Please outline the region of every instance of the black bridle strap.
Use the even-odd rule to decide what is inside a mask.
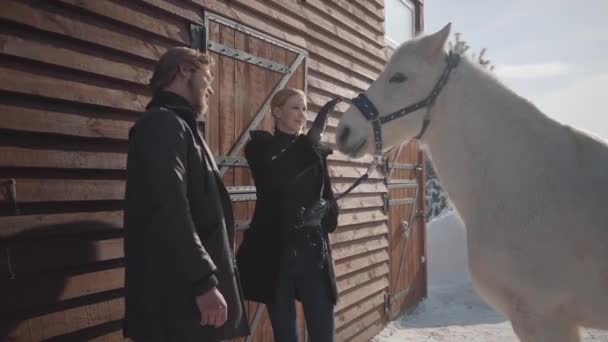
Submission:
[[[422,127],[419,133],[415,138],[419,140],[426,131],[430,123],[429,113],[431,108],[439,94],[448,81],[451,71],[457,67],[460,61],[460,55],[450,52],[446,57],[447,65],[438,81],[428,96],[424,99],[414,104],[389,114],[382,117],[379,116],[379,111],[373,103],[365,94],[361,93],[351,101],[357,107],[363,116],[372,124],[376,151],[374,160],[371,164],[366,173],[360,177],[345,191],[335,196],[335,200],[339,200],[348,194],[364,181],[368,179],[372,170],[376,165],[382,155],[383,143],[381,126],[386,123],[394,120],[425,107],[428,108]]]
[[[428,112],[443,88],[446,85],[452,70],[456,68],[460,61],[460,55],[451,51],[446,57],[446,67],[434,87],[426,98],[416,103],[384,116],[380,117],[377,109],[373,103],[363,92],[353,99],[352,102],[359,110],[362,114],[373,126],[376,154],[382,154],[382,145],[381,126],[384,124],[404,116],[427,106]],[[427,116],[424,120],[422,129],[416,138],[420,139],[426,130],[431,120]]]
[[[381,127],[382,123],[379,119],[379,113],[377,109],[373,103],[365,94],[362,93],[353,99],[352,98],[352,103],[356,106],[365,118],[372,124],[374,136],[376,151],[382,151],[382,132]]]

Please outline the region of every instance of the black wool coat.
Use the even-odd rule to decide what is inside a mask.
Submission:
[[[127,171],[125,214],[125,310],[124,335],[138,341],[215,341],[248,335],[249,331],[233,252],[234,222],[230,199],[218,173],[214,160],[196,126],[194,111],[185,99],[171,93],[161,92],[154,97],[147,110],[130,131]],[[200,314],[194,298],[215,286],[223,294],[228,305],[228,322],[221,328],[200,325]]]
[[[314,168],[319,168],[318,176],[323,179],[314,179],[309,184],[318,195],[317,199],[321,196],[330,203],[329,209],[322,221],[323,238],[328,246],[328,250],[324,263],[328,285],[331,289],[332,300],[335,304],[338,299],[333,259],[328,234],[336,230],[338,217],[338,209],[331,186],[330,178],[328,173],[326,156],[319,153],[304,134],[299,136],[283,150],[273,135],[265,131],[251,131],[251,141],[245,146],[245,155],[251,169],[256,187],[257,197],[256,207],[249,229],[245,231],[243,241],[237,253],[237,260],[246,299],[269,304],[273,299],[278,283],[280,260],[287,246],[288,233],[294,213],[303,203],[294,190],[294,182],[301,178],[311,179],[305,175],[309,172],[314,172]]]

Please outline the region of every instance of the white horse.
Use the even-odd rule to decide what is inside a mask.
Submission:
[[[608,192],[608,145],[578,130],[559,123],[546,116],[528,101],[512,92],[475,63],[446,54],[445,46],[450,30],[450,24],[437,33],[406,42],[394,54],[385,69],[358,101],[346,111],[339,123],[336,138],[340,151],[355,158],[374,151],[374,136],[378,137],[366,116],[373,120],[374,104],[381,119],[387,119],[390,113],[398,112],[397,118],[382,125],[375,149],[384,150],[422,134],[420,141],[430,153],[438,175],[467,229],[469,264],[473,283],[477,291],[488,303],[508,317],[519,339],[528,342],[580,342],[579,326],[608,329],[608,208],[605,203]],[[437,97],[414,108],[398,111],[428,97],[434,88]],[[444,87],[436,86],[439,81],[446,82]]]

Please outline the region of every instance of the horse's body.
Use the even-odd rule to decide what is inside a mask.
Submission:
[[[519,338],[526,342],[571,342],[580,340],[578,326],[585,326],[608,330],[608,209],[604,199],[608,192],[608,146],[604,143],[547,117],[529,102],[513,93],[476,65],[466,60],[462,60],[430,110],[430,125],[421,140],[431,154],[438,175],[467,228],[468,253],[472,279],[476,289],[489,304],[509,317]],[[407,43],[397,51],[379,79],[371,85],[367,93],[382,115],[415,102],[429,92],[445,65],[443,47],[450,31],[448,26],[439,33]],[[343,152],[357,157],[369,151],[370,143],[360,143],[372,139],[371,125],[352,106],[344,115],[338,128],[338,145]],[[411,138],[419,131],[426,108],[383,126],[384,144],[390,146]],[[408,76],[407,87],[399,85],[401,96],[386,88],[396,85],[389,81],[396,72]]]

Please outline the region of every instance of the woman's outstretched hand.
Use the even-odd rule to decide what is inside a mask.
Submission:
[[[327,102],[319,111],[310,129],[307,134],[308,137],[311,141],[314,146],[318,146],[326,127],[328,120],[329,116],[334,109],[336,105],[342,101],[342,98],[338,97]]]

